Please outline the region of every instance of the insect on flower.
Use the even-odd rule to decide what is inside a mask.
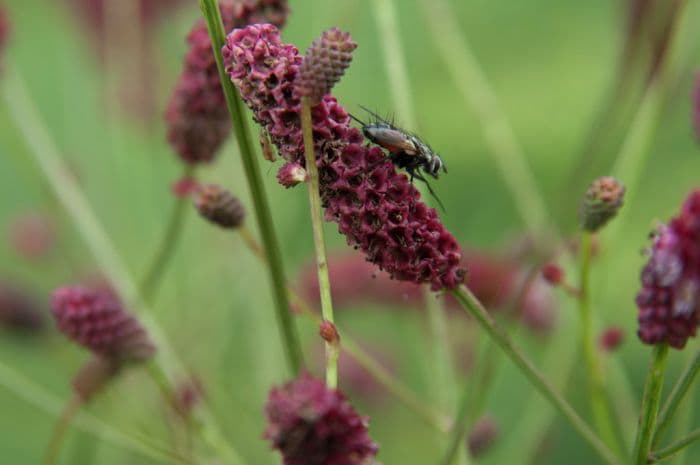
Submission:
[[[404,168],[409,175],[412,183],[414,178],[423,181],[426,185],[430,193],[436,200],[444,212],[444,206],[422,173],[427,173],[437,180],[440,170],[447,172],[447,168],[441,157],[432,150],[428,144],[423,141],[417,136],[405,130],[395,126],[393,122],[383,118],[363,106],[359,106],[375,119],[368,123],[350,114],[351,118],[362,125],[362,131],[367,139],[389,151],[389,160],[399,168]]]

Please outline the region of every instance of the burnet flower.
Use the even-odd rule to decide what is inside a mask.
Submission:
[[[10,29],[9,19],[5,7],[0,5],[0,56],[1,58],[5,48],[9,37]]]
[[[639,323],[638,336],[645,344],[657,344],[666,343],[677,349],[683,348],[689,338],[695,336],[700,317],[698,309],[698,303],[700,295],[700,189],[691,193],[685,201],[679,215],[673,218],[665,225],[661,226],[654,237],[648,260],[641,274],[642,288],[637,295],[636,302],[639,308]]]
[[[182,73],[171,96],[165,115],[168,141],[182,160],[188,163],[198,163],[211,161],[231,131],[230,119],[226,105],[206,24],[201,18],[195,25],[187,37],[188,51],[185,56]],[[221,14],[226,30],[260,22],[275,24],[280,27],[285,23],[288,11],[286,0],[243,0],[234,2],[228,1],[220,2]]]
[[[51,299],[52,312],[59,330],[71,340],[92,352],[93,356],[81,369],[72,381],[76,393],[86,402],[94,395],[115,375],[125,363],[144,362],[154,355],[155,347],[145,329],[136,318],[125,310],[117,296],[107,288],[90,288],[79,286],[69,286],[55,290]]]
[[[311,109],[321,197],[327,220],[336,222],[350,245],[362,251],[367,259],[386,271],[395,279],[417,283],[430,283],[433,290],[456,288],[463,280],[466,271],[460,266],[461,251],[457,242],[441,223],[435,211],[420,201],[420,194],[403,173],[398,173],[381,148],[365,145],[361,133],[350,125],[350,117],[331,95],[327,94]],[[304,150],[300,120],[300,92],[297,80],[304,60],[294,45],[282,43],[277,28],[269,24],[258,24],[235,30],[230,34],[222,51],[227,72],[239,90],[244,101],[253,111],[256,121],[268,132],[280,155],[287,161],[304,166]]]
[[[330,389],[322,382],[306,374],[302,374],[299,378],[270,391],[265,409],[268,422],[264,435],[282,455],[284,465],[370,465],[379,448],[368,436],[368,419],[359,415],[345,398],[338,390]]]

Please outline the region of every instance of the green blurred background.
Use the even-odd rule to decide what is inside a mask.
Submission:
[[[61,0],[9,0],[13,31],[7,62],[22,76],[61,154],[71,166],[94,211],[135,277],[145,272],[174,202],[169,185],[180,176],[182,166],[167,144],[161,114],[180,71],[185,36],[199,12],[193,0],[158,22],[154,40],[153,73],[156,108],[152,119],[146,120],[117,111],[106,90],[116,82],[95,53],[95,40]],[[615,75],[624,31],[624,1],[563,2],[558,0],[453,0],[455,19],[474,50],[513,125],[544,196],[565,231],[572,232],[579,198],[564,188],[592,118]],[[153,310],[179,356],[205,387],[207,399],[228,437],[250,464],[274,464],[280,461],[260,436],[264,428],[262,409],[269,387],[287,379],[264,270],[237,237],[204,224],[192,209],[188,214],[182,240],[165,277]],[[416,0],[395,1],[420,133],[443,157],[451,170],[434,185],[446,205],[445,224],[464,245],[495,250],[524,231],[511,197],[484,142],[477,119],[449,77]],[[636,314],[634,299],[647,236],[657,220],[665,220],[675,212],[688,191],[699,184],[700,160],[692,132],[690,98],[693,76],[689,72],[673,85],[636,194],[627,200],[617,242],[602,240],[601,256],[594,269],[594,306],[604,323],[625,327],[628,338],[608,368],[625,370],[637,399],[626,400],[636,406],[650,350],[634,337]],[[57,227],[57,243],[50,256],[34,262],[18,256],[6,239],[0,242],[0,276],[31,289],[45,305],[51,289],[97,273],[92,257],[50,190],[4,105],[0,105],[0,224],[5,235],[14,219],[30,211],[48,215]],[[358,45],[351,68],[333,93],[352,112],[360,103],[387,113],[393,110],[389,89],[395,77],[387,76],[370,0],[295,0],[283,38],[303,50],[324,29],[334,25],[351,32]],[[395,311],[369,304],[339,314],[339,326],[359,340],[390,351],[397,375],[428,402],[435,397],[432,351],[425,314]],[[371,418],[371,436],[381,445],[380,462],[387,464],[435,464],[446,441],[390,396],[375,400],[359,396],[352,401]],[[64,401],[70,397],[70,378],[88,355],[54,332],[40,337],[23,337],[8,331],[0,333],[0,361]],[[147,375],[132,369],[88,409],[118,428],[168,441],[167,413]],[[519,446],[533,446],[517,433],[532,415],[533,390],[509,363],[502,363],[485,408],[499,422],[500,434],[495,446],[478,464],[529,463]],[[38,464],[55,418],[26,399],[34,393],[9,389],[0,381],[0,450],[3,464]],[[260,160],[288,275],[293,278],[314,253],[306,193],[303,188],[284,190],[275,181],[275,169]],[[70,432],[60,463],[144,464],[159,463],[81,432]],[[598,460],[562,420],[554,420],[538,464],[593,464]],[[575,349],[576,337],[561,337],[575,330],[575,310],[562,295],[560,324],[548,341],[520,332],[518,338],[537,361],[554,360],[567,349],[547,350],[553,342]],[[198,171],[200,179],[223,184],[251,205],[235,144],[227,143],[216,162]],[[298,318],[308,359],[318,358],[323,349],[312,322]],[[582,412],[588,406],[580,388],[582,362],[576,361],[566,394]],[[669,380],[679,372],[688,352],[698,348],[693,340],[685,353],[672,352]],[[332,250],[348,251],[332,223],[325,230]],[[462,323],[453,324],[454,339],[477,338],[477,332]],[[133,77],[126,87],[137,89],[143,84]],[[632,411],[623,422],[633,426],[636,420]],[[687,463],[698,463],[699,449]],[[601,154],[611,161],[616,153]]]

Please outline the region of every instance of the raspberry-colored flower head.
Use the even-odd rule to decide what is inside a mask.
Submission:
[[[679,215],[675,217],[666,225],[660,227],[654,238],[649,258],[641,274],[642,288],[637,295],[636,302],[639,308],[639,323],[638,336],[645,344],[657,344],[666,343],[677,349],[683,348],[689,338],[695,336],[700,317],[698,307],[700,292],[700,216],[700,190],[695,190],[686,198]]]
[[[303,166],[295,162],[286,162],[279,170],[277,176],[278,182],[286,188],[294,187],[300,183],[306,181],[307,177],[307,173]]]
[[[581,204],[580,212],[581,218],[581,224],[583,229],[590,232],[596,232],[614,217],[622,206],[624,199],[625,188],[619,181],[612,177],[608,176],[605,176],[595,179],[584,195]]]
[[[52,311],[58,327],[67,337],[98,355],[121,362],[132,362],[145,361],[154,355],[155,348],[146,331],[134,316],[128,313],[114,293],[105,289],[90,289],[80,286],[58,288],[52,295]]]
[[[228,191],[217,185],[212,184],[203,186],[200,188],[196,196],[195,205],[201,216],[210,222],[227,229],[234,229],[239,227],[244,223],[246,211],[240,201]]]
[[[212,161],[231,130],[230,118],[226,105],[206,23],[203,19],[199,19],[187,37],[188,52],[185,56],[182,73],[171,96],[165,115],[169,142],[173,148],[183,161],[191,164]],[[243,0],[235,2],[220,1],[221,16],[226,30],[255,23],[271,23],[280,27],[285,23],[288,11],[286,0]]]
[[[325,384],[307,374],[302,374],[299,378],[283,386],[271,390],[265,409],[268,421],[268,426],[263,436],[272,442],[272,447],[280,451],[284,465],[365,465],[371,462],[378,450],[377,445],[368,437],[368,419],[357,414],[351,405],[339,391],[327,388]]]
[[[22,288],[12,283],[4,281],[0,283],[0,326],[4,327],[11,330],[18,330],[29,333],[37,332],[44,327],[44,315],[39,305],[32,295]]]
[[[625,332],[623,328],[615,326],[612,326],[605,329],[601,334],[599,340],[599,347],[606,352],[612,352],[619,348],[624,341],[625,337]]]
[[[467,442],[468,448],[472,457],[476,458],[481,456],[488,451],[496,440],[499,434],[499,428],[495,419],[492,416],[486,415],[477,420],[468,436]]]
[[[421,202],[419,193],[404,174],[398,173],[381,148],[365,146],[361,132],[350,126],[350,117],[331,95],[326,94],[320,102],[311,109],[321,197],[327,220],[336,222],[350,245],[362,251],[368,260],[389,273],[392,278],[417,283],[430,283],[433,290],[452,289],[462,283],[465,273],[460,264],[461,252],[457,242],[441,223],[435,211]],[[304,165],[304,150],[300,120],[300,95],[297,88],[297,80],[303,60],[295,46],[282,43],[277,28],[267,23],[234,30],[230,35],[222,51],[227,72],[246,103],[253,111],[256,121],[266,129],[282,157],[289,161]]]
[[[299,71],[297,79],[297,84],[300,95],[307,97],[312,105],[318,104],[321,100],[341,78],[352,61],[352,52],[357,46],[348,33],[335,28],[330,28],[322,33],[311,45],[307,51]]]

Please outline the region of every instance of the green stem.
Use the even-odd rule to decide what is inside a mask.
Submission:
[[[648,463],[654,463],[671,457],[694,442],[700,439],[700,427],[681,439],[662,449],[651,454],[648,459]]]
[[[469,420],[470,406],[474,390],[469,386],[463,393],[459,403],[457,414],[454,420],[453,425],[449,433],[448,447],[440,461],[440,465],[452,465],[460,449],[460,446],[464,447],[464,441],[467,431]]]
[[[325,320],[334,325],[333,308],[326,250],[323,228],[322,210],[319,189],[319,178],[314,145],[311,112],[311,105],[308,98],[303,96],[301,106],[301,122],[305,152],[305,166],[308,176],[308,187],[310,211],[316,256],[317,273],[318,277],[322,315]],[[329,388],[336,389],[338,384],[337,365],[339,350],[338,341],[326,341],[326,383]]]
[[[225,45],[225,35],[219,9],[215,0],[200,0],[200,7],[206,20],[227,106],[231,116],[235,135],[247,180],[264,248],[266,252],[265,257],[270,277],[278,324],[284,346],[290,371],[295,375],[299,373],[303,363],[302,351],[291,314],[286,288],[281,253],[274,229],[270,209],[263,185],[259,167],[254,157],[253,146],[243,113],[242,102],[237,91],[226,74],[220,49]]]
[[[591,248],[593,235],[584,230],[581,234],[580,247],[580,270],[579,297],[578,301],[580,318],[580,338],[586,366],[588,372],[587,377],[588,396],[590,400],[592,415],[596,429],[608,446],[612,448],[614,452],[620,454],[622,449],[618,443],[611,412],[605,389],[603,376],[595,343],[590,297],[590,276]]]
[[[618,465],[619,463],[616,457],[562,396],[550,384],[501,328],[497,326],[491,315],[486,310],[479,301],[464,285],[453,291],[453,294],[462,305],[479,323],[499,347],[504,351],[530,382],[569,422],[574,429],[597,453],[606,464],[613,465]]]
[[[150,265],[139,286],[143,299],[148,303],[150,303],[157,290],[169,262],[172,257],[180,238],[182,231],[185,217],[186,207],[188,203],[187,198],[178,198],[171,213],[164,234]],[[189,165],[185,167],[183,176],[190,176],[193,170]]]
[[[71,424],[75,428],[95,438],[109,443],[115,447],[119,447],[155,461],[170,464],[174,463],[181,464],[186,463],[170,453],[167,446],[160,444],[155,444],[152,440],[137,436],[132,432],[127,433],[120,430],[86,412],[82,411],[77,414]],[[65,410],[64,401],[54,394],[48,391],[42,386],[6,365],[0,359],[0,385],[22,400],[53,417],[59,418]]]
[[[363,368],[381,385],[389,392],[395,396],[429,425],[441,432],[447,432],[451,421],[445,414],[426,405],[413,391],[403,384],[364,350],[348,334],[344,333],[341,348]],[[322,321],[312,309],[312,306],[294,291],[290,285],[287,290],[291,301],[295,304],[302,314],[310,318],[318,325]],[[264,251],[249,231],[242,227],[237,230],[242,237],[246,245],[255,256],[260,259],[264,259]]]
[[[652,437],[656,423],[658,408],[660,400],[669,348],[667,344],[662,344],[655,347],[646,380],[636,441],[633,459],[635,465],[646,465],[650,450]]]
[[[79,411],[83,403],[82,399],[78,396],[74,396],[65,407],[54,427],[52,435],[47,447],[42,465],[53,465],[57,462],[63,440],[72,420]]]
[[[682,401],[695,380],[700,370],[700,350],[695,355],[674,387],[663,407],[661,411],[652,443],[652,449],[657,446],[670,425]]]
[[[176,371],[184,371],[166,335],[158,323],[152,316],[126,266],[90,206],[85,195],[71,176],[47,129],[44,125],[22,79],[13,68],[7,67],[2,85],[2,94],[15,124],[24,137],[32,155],[99,266],[121,298],[125,302],[138,313],[140,321],[159,349],[155,360],[160,370],[172,380]],[[202,408],[202,417],[212,418],[211,412]]]
[[[212,415],[203,409],[196,409],[192,412],[193,416],[192,423],[197,434],[204,444],[208,446],[211,450],[216,452],[227,465],[246,465],[246,463],[236,450],[232,447],[223,436],[216,424]],[[154,383],[157,386],[166,405],[171,406],[175,395],[167,376],[160,368],[157,364],[151,363],[145,365],[146,370]]]

